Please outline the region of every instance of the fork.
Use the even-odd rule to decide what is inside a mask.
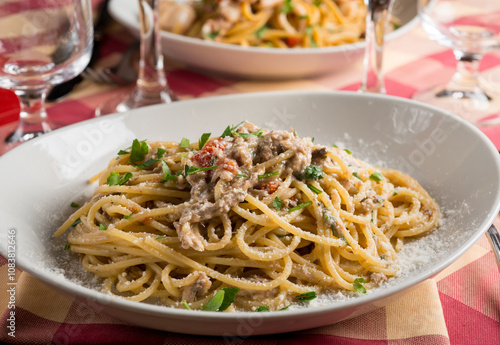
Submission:
[[[498,267],[500,271],[500,235],[498,231],[493,224],[491,227],[487,230],[486,234],[489,240],[496,258]]]
[[[112,67],[108,67],[103,69],[96,69],[88,67],[81,73],[82,77],[92,82],[99,84],[112,84],[114,83],[124,85],[132,83],[136,81],[138,73],[136,68],[134,66],[138,60],[139,46],[139,41],[135,41],[126,50],[118,64]]]

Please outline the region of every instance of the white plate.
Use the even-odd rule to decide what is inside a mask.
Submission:
[[[343,70],[360,59],[363,55],[365,46],[364,42],[333,47],[328,47],[317,49],[306,48],[298,49],[281,49],[250,47],[244,47],[207,41],[166,32],[162,32],[162,49],[165,56],[173,60],[183,63],[189,67],[209,72],[246,78],[271,79],[298,78],[330,73]],[[138,37],[139,33],[138,10],[137,0],[111,0],[108,7],[111,15]],[[403,26],[397,30],[387,35],[386,39],[390,40],[403,34],[411,29],[418,22],[416,0],[396,0],[393,6],[392,13],[400,19]]]
[[[110,315],[135,325],[184,333],[244,336],[295,331],[336,322],[362,314],[383,306],[409,288],[439,272],[463,254],[485,231],[492,222],[500,207],[500,158],[495,148],[478,129],[450,114],[409,100],[386,96],[325,92],[275,92],[198,99],[139,109],[128,113],[97,118],[58,130],[22,145],[0,158],[1,183],[0,206],[0,252],[7,258],[7,234],[10,229],[15,229],[17,262],[18,266],[59,291],[78,298],[99,312]],[[297,310],[266,313],[225,313],[179,310],[107,296],[90,287],[92,280],[87,280],[75,254],[63,249],[67,237],[52,238],[53,232],[72,211],[70,204],[73,200],[80,203],[90,196],[95,186],[87,185],[87,179],[100,171],[119,150],[129,146],[134,138],[154,140],[179,140],[184,137],[194,140],[202,133],[211,131],[215,137],[229,124],[235,124],[246,119],[266,128],[287,129],[293,126],[301,136],[312,136],[319,143],[348,147],[354,155],[371,163],[400,169],[416,178],[439,203],[446,218],[439,230],[407,246],[414,254],[407,275],[392,280],[389,286],[372,290],[360,297]],[[432,255],[417,255],[422,245],[436,252]]]

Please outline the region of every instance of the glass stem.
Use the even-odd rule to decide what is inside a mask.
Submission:
[[[138,77],[134,94],[131,100],[134,104],[132,108],[162,103],[168,103],[172,101],[173,97],[169,91],[164,69],[164,58],[161,49],[161,41],[158,17],[158,0],[138,0],[139,4],[140,34],[140,57]]]
[[[470,88],[479,87],[479,80],[478,82],[479,75],[479,68],[480,62],[482,58],[482,54],[470,53],[454,50],[454,54],[457,60],[457,69],[455,73],[452,78],[452,83],[460,87]]]
[[[47,115],[45,108],[45,99],[47,91],[47,87],[42,89],[26,90],[16,90],[15,92],[19,98],[20,102],[20,118],[17,128],[14,133],[13,133],[7,137],[6,142],[13,143],[17,141],[22,142],[26,141],[40,135],[51,131],[51,127]]]
[[[365,54],[363,64],[363,73],[360,91],[364,92],[385,93],[384,81],[382,67],[384,37],[384,33],[387,21],[387,17],[390,5],[393,0],[364,0],[367,10],[365,37],[366,43]]]

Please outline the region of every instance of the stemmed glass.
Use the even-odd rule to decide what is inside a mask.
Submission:
[[[366,44],[365,53],[363,64],[363,74],[360,88],[360,92],[384,93],[386,92],[384,84],[384,80],[382,67],[384,40],[384,36],[388,20],[388,13],[392,4],[393,0],[364,0],[367,10],[365,37]]]
[[[8,10],[0,10],[0,79],[0,87],[14,90],[20,100],[21,107],[20,118],[17,128],[5,140],[9,149],[21,143],[50,131],[56,127],[48,119],[44,103],[47,90],[52,86],[61,83],[78,75],[88,63],[91,55],[93,32],[91,0],[45,0],[42,7],[40,2],[26,1],[0,1],[0,4],[9,3]]]
[[[159,14],[159,0],[137,0],[139,5],[140,39],[140,54],[138,78],[135,86],[131,93],[122,94],[110,99],[96,109],[95,114],[97,116],[126,111],[144,106],[156,104],[169,103],[176,100],[168,85],[165,75],[164,66],[164,59],[161,49],[160,24],[158,20]]]
[[[446,84],[416,93],[413,99],[434,105],[452,112],[479,126],[491,126],[500,124],[498,113],[500,109],[500,95],[485,92],[481,87],[479,80],[479,65],[484,55],[489,52],[500,48],[500,1],[496,0],[419,0],[419,11],[422,27],[429,37],[441,44],[452,49],[457,61],[457,69],[451,80]]]

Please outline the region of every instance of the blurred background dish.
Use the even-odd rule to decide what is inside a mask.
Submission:
[[[245,47],[198,39],[162,31],[162,49],[165,57],[184,64],[191,68],[202,71],[245,78],[264,79],[282,79],[299,78],[337,72],[362,59],[366,43],[360,42],[338,46],[318,48],[305,48],[283,49],[259,47]],[[109,12],[117,21],[126,27],[136,36],[139,32],[138,2],[132,0],[111,0],[109,4]],[[401,27],[386,36],[386,40],[390,40],[403,34],[412,28],[417,22],[417,9],[415,0],[396,0],[392,8],[392,13],[401,22]]]

